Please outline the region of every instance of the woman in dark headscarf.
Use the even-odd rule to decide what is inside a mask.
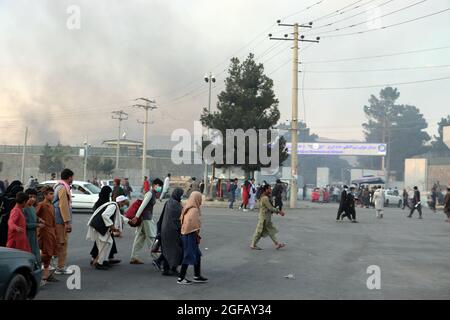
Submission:
[[[154,262],[158,264],[158,267],[162,261],[163,267],[163,275],[178,275],[176,269],[181,263],[183,256],[182,257],[183,252],[181,240],[181,226],[180,217],[182,209],[181,200],[184,191],[180,188],[176,188],[172,193],[170,198],[165,205],[158,222],[158,228],[161,234],[161,248],[162,252],[160,258]]]
[[[17,180],[15,180],[8,186],[4,194],[0,200],[0,246],[6,246],[7,239],[8,233],[8,222],[10,213],[16,204],[15,201],[16,194],[23,191],[24,189],[21,182]]]
[[[93,212],[99,208],[101,206],[106,203],[111,201],[111,197],[112,189],[108,186],[103,186],[99,194],[99,198],[95,204],[93,208]],[[109,264],[116,264],[121,262],[120,260],[116,259],[114,259],[114,255],[117,253],[117,249],[115,241],[114,236],[112,233],[111,235],[113,242],[111,250],[108,259],[109,257]],[[98,254],[98,248],[96,244],[96,242],[95,241],[92,249],[90,253],[92,258],[91,263],[94,261]]]

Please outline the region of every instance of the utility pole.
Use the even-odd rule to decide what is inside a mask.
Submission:
[[[291,175],[290,198],[290,208],[297,208],[298,178],[298,70],[299,60],[298,56],[299,48],[299,41],[308,42],[319,42],[320,37],[317,37],[316,40],[305,40],[303,35],[299,37],[299,27],[308,28],[312,28],[312,22],[306,25],[296,23],[292,24],[285,24],[278,20],[278,26],[284,26],[293,27],[293,38],[288,38],[289,34],[285,34],[283,38],[272,37],[272,34],[269,34],[270,40],[278,40],[293,41],[294,44],[293,49],[292,74],[292,105],[291,128]]]
[[[85,148],[84,153],[84,164],[83,177],[83,181],[87,181],[87,167],[88,153],[88,149],[92,146],[88,143],[88,139],[86,137],[86,141],[84,143]]]
[[[124,110],[121,110],[117,111],[113,111],[112,114],[112,119],[117,120],[118,120],[118,137],[117,141],[116,160],[116,165],[115,167],[117,171],[119,168],[120,145],[121,141],[121,122],[125,120],[128,120],[128,114],[123,111]]]
[[[28,127],[26,127],[24,139],[23,151],[22,152],[21,175],[21,179],[22,183],[25,183],[24,178],[25,180],[25,159],[27,143],[28,129]]]
[[[209,72],[209,74],[204,77],[205,82],[209,84],[209,89],[208,108],[208,112],[211,113],[211,91],[212,85],[216,80],[214,76],[213,76],[211,72]],[[206,159],[204,159],[204,194],[206,198],[208,194],[208,165],[206,161]],[[211,187],[212,188],[215,170],[214,169],[215,164],[213,164],[213,170],[212,174]],[[212,190],[211,188],[211,196],[212,198]]]
[[[137,101],[143,101],[146,103],[144,104],[136,104],[132,106],[136,107],[141,108],[145,110],[145,121],[137,121],[140,123],[144,125],[143,142],[142,167],[142,180],[143,182],[145,175],[146,177],[146,169],[147,147],[147,133],[149,121],[148,120],[148,111],[156,109],[158,107],[154,106],[156,102],[147,98],[141,98],[143,97],[135,99]]]

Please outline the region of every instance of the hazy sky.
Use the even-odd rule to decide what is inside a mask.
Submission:
[[[450,67],[416,69],[422,67],[450,65],[450,48],[374,59],[367,59],[330,63],[306,63],[313,61],[369,56],[440,47],[450,46],[450,11],[398,26],[355,35],[325,38],[326,35],[349,33],[394,24],[450,8],[450,0],[322,0],[297,1],[241,0],[176,0],[172,1],[66,0],[40,1],[0,0],[0,144],[21,144],[25,125],[29,126],[31,144],[60,141],[65,144],[81,144],[87,136],[92,143],[98,145],[103,140],[117,138],[117,121],[111,120],[111,111],[122,109],[130,114],[129,120],[123,123],[129,139],[142,140],[142,127],[136,120],[141,119],[144,111],[129,107],[137,97],[155,98],[159,107],[150,114],[154,124],[150,125],[149,140],[150,146],[177,128],[193,129],[193,120],[198,120],[202,107],[207,106],[207,86],[202,77],[211,70],[218,78],[213,91],[213,106],[223,85],[229,60],[234,54],[243,59],[250,52],[255,53],[259,62],[263,62],[268,75],[273,78],[283,122],[291,117],[291,52],[288,41],[276,42],[267,39],[268,32],[280,35],[291,30],[274,25],[277,19],[292,15],[282,21],[306,23],[321,17],[314,25],[317,29],[301,31],[307,36],[362,22],[354,27],[324,34],[320,44],[300,43],[304,50],[300,55],[306,75],[300,74],[299,83],[306,88],[362,86],[450,77]],[[299,118],[305,119],[313,131],[324,137],[340,139],[362,139],[361,124],[364,120],[363,107],[372,93],[377,94],[381,88],[363,88],[350,90],[305,90],[299,94]],[[430,123],[430,133],[435,134],[437,121],[450,113],[450,80],[396,86],[401,92],[399,103],[417,105]],[[71,4],[80,7],[80,29],[69,29],[66,22],[71,15],[67,10]],[[417,68],[408,70],[347,72],[353,70],[392,69],[391,68]],[[353,15],[354,17],[330,26],[319,27]],[[335,73],[318,73],[314,71],[348,71]],[[412,7],[388,15],[407,6]],[[346,6],[341,13],[332,13]]]

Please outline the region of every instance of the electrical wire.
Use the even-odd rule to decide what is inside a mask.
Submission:
[[[337,87],[323,87],[307,88],[302,89],[304,90],[316,91],[329,90],[338,90],[355,89],[368,88],[381,87],[397,85],[405,85],[421,83],[439,81],[446,80],[450,79],[450,75],[449,77],[445,77],[430,79],[411,81],[404,82],[400,82],[381,84],[371,85],[359,86]]]

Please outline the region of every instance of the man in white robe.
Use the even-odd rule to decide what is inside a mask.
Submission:
[[[86,238],[88,240],[95,241],[98,249],[98,255],[93,264],[97,270],[107,270],[109,267],[107,260],[112,247],[113,241],[111,236],[111,232],[122,232],[124,222],[128,222],[128,219],[121,214],[121,208],[126,205],[127,197],[123,196],[118,196],[115,201],[108,202],[99,207],[92,215],[87,224],[88,226],[88,230]]]

